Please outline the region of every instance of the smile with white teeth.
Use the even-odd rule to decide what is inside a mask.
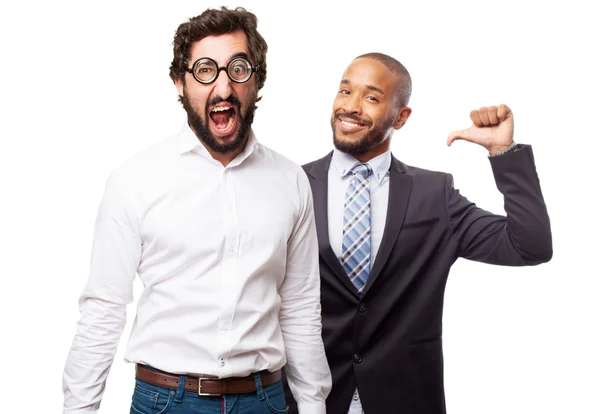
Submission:
[[[348,127],[354,128],[359,127],[363,126],[362,125],[355,123],[350,122],[345,120],[340,120],[342,124],[343,124]]]

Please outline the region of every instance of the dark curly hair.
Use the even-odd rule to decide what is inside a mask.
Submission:
[[[198,16],[191,18],[177,28],[173,43],[173,60],[170,67],[170,76],[173,81],[179,80],[183,81],[190,58],[190,50],[193,43],[209,36],[216,36],[243,30],[247,37],[251,63],[259,68],[255,74],[257,90],[262,88],[266,79],[267,67],[266,63],[267,43],[257,30],[258,19],[254,14],[241,7],[232,10],[222,6],[221,9],[208,9]]]

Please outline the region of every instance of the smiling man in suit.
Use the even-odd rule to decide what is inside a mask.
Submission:
[[[451,265],[459,258],[506,266],[526,266],[547,262],[552,256],[551,229],[530,146],[513,142],[513,114],[506,105],[485,107],[471,112],[472,127],[449,134],[447,145],[459,138],[480,145],[487,149],[497,187],[504,196],[506,216],[496,215],[481,209],[461,195],[454,187],[451,175],[408,166],[391,155],[390,146],[392,134],[406,123],[411,113],[408,103],[411,92],[411,78],[405,67],[394,58],[377,52],[356,57],[345,71],[334,103],[331,121],[335,148],[331,154],[304,166],[313,190],[320,255],[323,336],[327,357],[333,376],[333,388],[327,400],[327,414],[363,413],[372,414],[441,414],[446,412],[443,379],[442,334],[442,314],[444,291]]]

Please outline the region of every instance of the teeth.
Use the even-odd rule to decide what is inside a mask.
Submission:
[[[233,108],[229,106],[220,106],[222,107],[217,107],[212,109],[211,112],[218,112],[225,111]]]
[[[351,127],[360,127],[361,125],[354,123],[349,122],[344,120],[340,120],[342,121],[340,122],[346,126]]]
[[[228,121],[226,126],[222,128],[216,128],[220,130],[221,131],[222,131],[226,130],[230,128],[233,122],[233,117],[230,117]]]

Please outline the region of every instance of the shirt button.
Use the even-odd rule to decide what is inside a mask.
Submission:
[[[225,366],[225,362],[223,358],[220,359],[220,364],[221,366]]]
[[[353,358],[354,362],[359,363],[363,362],[362,361],[362,358],[360,354],[356,353],[353,356]]]
[[[353,398],[356,402],[359,398],[358,392],[357,394],[355,391]]]
[[[364,313],[366,310],[366,305],[364,303],[360,303],[360,304],[358,309],[360,313]]]

